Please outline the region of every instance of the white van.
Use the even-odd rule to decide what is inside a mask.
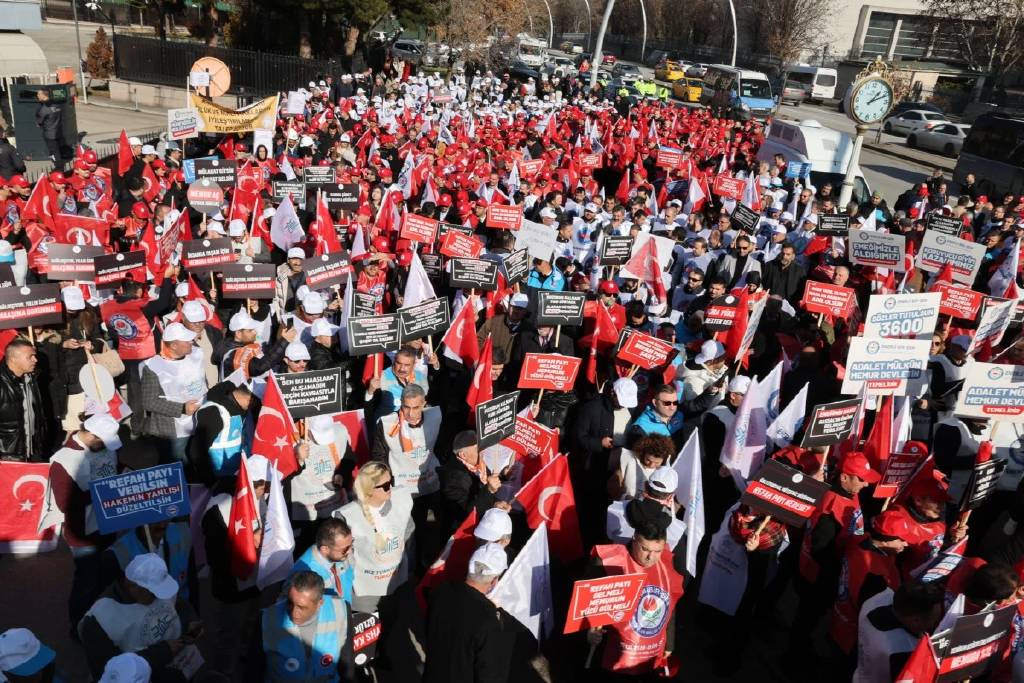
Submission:
[[[737,120],[764,119],[772,115],[776,107],[768,77],[760,72],[721,65],[711,65],[704,75],[700,101],[702,105],[707,106]]]
[[[789,67],[782,81],[800,84],[808,92],[807,99],[813,101],[820,101],[834,98],[837,81],[837,71],[832,68],[821,67],[806,65],[795,65]]]
[[[757,160],[772,163],[775,154],[781,154],[787,162],[811,163],[810,178],[813,185],[819,188],[830,182],[837,193],[841,188],[852,153],[854,142],[851,135],[822,126],[818,121],[808,120],[798,123],[774,119],[771,124],[765,141],[758,151]],[[856,166],[852,200],[862,203],[870,200],[870,189],[859,166]]]

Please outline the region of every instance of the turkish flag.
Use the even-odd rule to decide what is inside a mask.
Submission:
[[[57,531],[59,526],[49,527],[38,534],[37,529],[45,505],[49,468],[49,463],[0,462],[0,553],[29,554],[52,551],[58,546]]]
[[[254,208],[256,217],[252,225],[252,235],[258,237],[264,241],[265,245],[269,248],[273,248],[273,243],[270,234],[270,227],[267,223],[267,219],[263,215],[263,205],[262,200],[257,194],[257,202]]]
[[[310,229],[310,234],[315,240],[315,255],[322,255],[341,251],[341,246],[338,240],[336,229],[325,200],[320,192],[318,192],[317,199],[316,217]]]
[[[619,331],[607,307],[600,302],[587,302],[588,305],[592,304],[595,318],[595,325],[590,342],[590,350],[587,362],[586,377],[592,384],[597,384],[597,372],[598,354],[605,355],[617,343]]]
[[[250,578],[256,566],[258,558],[254,533],[259,524],[258,513],[255,506],[254,492],[250,489],[251,481],[248,474],[246,459],[244,456],[240,462],[227,528],[228,546],[231,557],[231,572],[237,578],[243,580]]]
[[[333,416],[333,420],[346,428],[350,446],[355,454],[357,465],[363,465],[369,458],[370,450],[368,432],[363,409],[358,409],[338,413]]]
[[[103,246],[109,244],[109,234],[110,226],[109,222],[101,218],[95,218],[66,214],[56,214],[55,219],[55,225],[54,236],[59,243],[98,246]]]
[[[253,439],[252,453],[264,456],[272,463],[276,462],[276,467],[284,479],[299,469],[294,453],[295,425],[278,386],[273,372],[271,372],[266,388]]]
[[[257,203],[258,195],[254,193],[243,190],[237,187],[232,194],[232,199],[229,211],[228,220],[229,223],[234,220],[240,220],[248,225]]]
[[[437,559],[427,570],[415,590],[416,597],[421,609],[425,611],[427,606],[427,590],[446,582],[457,582],[465,579],[469,561],[476,547],[473,532],[477,523],[476,509],[474,507],[463,522],[449,539]]]
[[[143,165],[142,177],[144,184],[143,197],[147,203],[152,202],[159,198],[162,188],[154,172],[148,163]]]
[[[474,366],[479,358],[479,350],[476,333],[476,314],[474,297],[470,297],[462,307],[441,341],[445,346],[444,355],[468,367]]]
[[[652,237],[635,253],[623,267],[641,278],[660,303],[665,303],[667,295],[662,276],[662,272],[658,258],[657,244]]]
[[[629,193],[630,191],[630,174],[628,168],[624,173],[621,179],[614,196],[623,204],[628,204],[630,197]]]
[[[872,428],[864,444],[863,451],[872,468],[880,472],[884,470],[891,451],[893,414],[893,396],[889,395],[882,398],[882,402],[876,414]]]
[[[930,283],[929,291],[934,291],[934,287],[937,283],[944,282],[949,284],[953,284],[953,280],[952,263],[946,262]]]
[[[471,421],[474,415],[476,407],[479,403],[493,399],[493,389],[491,377],[493,346],[492,338],[489,334],[476,366],[473,379],[467,395],[467,403],[470,408]]]
[[[736,316],[733,323],[727,331],[724,345],[728,356],[733,361],[739,360],[737,358],[748,324],[749,313],[748,300],[748,291],[746,287],[742,287],[739,291],[736,307]]]
[[[919,641],[903,668],[895,679],[896,683],[934,683],[938,674],[938,669],[936,660],[929,636],[925,634]]]
[[[123,128],[118,143],[118,174],[122,176],[130,169],[135,159],[126,131]]]
[[[541,522],[547,522],[551,549],[562,561],[568,563],[582,556],[583,550],[573,490],[569,475],[568,461],[565,456],[559,455],[543,468],[519,490],[515,497],[525,510],[529,527],[534,530]]]
[[[37,221],[46,226],[50,232],[56,232],[56,222],[55,218],[58,212],[57,206],[58,202],[56,193],[47,178],[40,177],[22,210],[21,217],[23,222]]]

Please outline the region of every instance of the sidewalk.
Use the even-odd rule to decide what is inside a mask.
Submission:
[[[956,164],[956,159],[912,148],[903,143],[885,142],[878,143],[870,142],[866,137],[862,148],[895,157],[910,162],[933,168],[941,168],[946,174],[951,174]]]

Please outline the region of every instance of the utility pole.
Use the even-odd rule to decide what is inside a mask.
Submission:
[[[610,17],[616,0],[607,0],[598,34],[594,52],[590,78],[590,87],[592,91],[597,85],[597,75],[601,60],[604,39]]]

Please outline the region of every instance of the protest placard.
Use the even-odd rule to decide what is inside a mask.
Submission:
[[[46,272],[47,279],[55,281],[93,280],[95,273],[94,257],[105,254],[103,247],[72,244],[52,243],[46,247],[46,253],[48,265]]]
[[[927,230],[955,237],[960,237],[964,229],[964,224],[961,219],[933,212],[928,215],[926,226]]]
[[[214,158],[200,158],[195,160],[195,174],[198,181],[207,179],[218,185],[223,190],[231,189],[236,185],[237,166],[234,160]]]
[[[405,343],[412,340],[421,339],[428,336],[443,334],[447,329],[450,323],[449,301],[445,296],[427,300],[415,305],[401,308],[397,311],[400,317],[401,342]]]
[[[603,154],[589,153],[586,154],[579,154],[577,161],[577,166],[581,171],[586,170],[594,170],[603,167]]]
[[[966,364],[964,380],[956,405],[955,413],[961,417],[987,418],[997,421],[1019,421],[1024,415],[1024,366],[975,362]]]
[[[63,319],[63,307],[60,296],[60,286],[56,283],[9,287],[0,289],[0,329],[12,329],[61,323]]]
[[[789,161],[786,163],[785,178],[790,179],[801,179],[809,175],[812,167],[811,162],[805,162]]]
[[[600,243],[599,262],[601,266],[620,266],[626,263],[629,259],[632,253],[632,248],[634,240],[632,236],[626,235],[603,235],[599,241]]]
[[[853,264],[876,267],[889,268],[897,272],[905,272],[905,236],[857,229],[849,231],[848,235],[849,257]]]
[[[951,683],[978,679],[991,670],[1005,646],[1005,640],[1010,632],[1017,609],[1017,605],[1009,605],[997,609],[958,617],[951,630],[934,634],[931,639],[935,655],[939,660],[936,683]]]
[[[352,612],[353,627],[352,646],[354,658],[354,663],[361,668],[374,659],[377,647],[377,643],[382,633],[382,627],[377,613]]]
[[[441,254],[423,253],[419,256],[424,269],[431,280],[440,280],[443,272],[442,258]]]
[[[352,292],[352,317],[365,317],[377,315],[377,298],[372,294],[356,291]]]
[[[800,447],[809,448],[829,446],[846,439],[852,432],[855,420],[861,403],[860,399],[851,399],[815,406],[810,422],[807,426]]]
[[[288,91],[287,95],[286,104],[282,112],[288,116],[292,116],[303,115],[305,110],[306,98],[305,93],[298,91]]]
[[[435,219],[406,212],[404,216],[400,233],[401,238],[426,244],[433,244],[438,228],[438,221]]]
[[[318,415],[333,414],[342,411],[342,372],[340,368],[329,368],[327,369],[292,373],[292,372],[276,374],[274,376],[290,414],[295,419],[301,419]]]
[[[818,218],[819,222],[816,230],[817,234],[824,236],[839,237],[845,237],[848,235],[850,226],[850,216],[838,214],[821,214]]]
[[[495,290],[497,286],[497,264],[489,260],[456,257],[449,260],[449,285],[453,288],[475,289],[485,291]]]
[[[16,281],[14,277],[12,265],[8,264],[0,264],[0,288],[8,287],[12,287],[16,285]]]
[[[937,323],[942,295],[937,292],[928,293],[886,294],[874,295],[870,296],[863,337],[931,339]]]
[[[683,157],[683,152],[681,149],[664,146],[659,146],[657,151],[656,160],[656,165],[661,168],[672,169],[678,168],[682,161]]]
[[[474,236],[474,229],[469,226],[449,223],[441,222],[438,227],[438,234],[437,239],[442,240],[450,232],[457,232],[467,236]]]
[[[203,159],[214,159],[219,157],[211,156],[206,157],[188,158],[182,160],[182,168],[184,175],[184,182],[189,185],[191,185],[197,181],[195,166],[196,161]]]
[[[191,208],[210,217],[221,211],[224,200],[224,193],[220,186],[213,180],[209,178],[204,178],[191,184],[186,193],[186,197]]]
[[[890,454],[881,475],[881,480],[874,486],[873,497],[880,498],[890,498],[896,496],[909,480],[927,454],[923,452],[898,452]]]
[[[175,108],[167,110],[167,127],[169,138],[174,141],[199,137],[199,133],[200,121],[198,111],[192,108]]]
[[[770,515],[776,520],[801,528],[814,511],[820,500],[829,489],[829,485],[775,460],[767,460],[749,483],[740,500],[755,510]]]
[[[582,325],[584,304],[586,303],[586,294],[582,292],[559,292],[542,290],[537,293],[538,301],[536,320],[536,325],[551,325],[574,326]]]
[[[870,395],[907,395],[908,380],[919,381],[926,371],[930,348],[930,340],[898,339],[854,337],[850,341],[845,375],[841,392],[852,395],[859,394],[861,390]]]
[[[575,581],[563,634],[573,633],[584,629],[595,628],[621,623],[631,618],[635,610],[646,576],[642,573],[620,574],[598,578]]]
[[[477,404],[475,408],[477,439],[478,447],[481,451],[500,442],[515,433],[516,405],[520,392],[514,391]]]
[[[360,186],[356,183],[324,183],[317,186],[321,193],[322,198],[331,212],[339,210],[355,211],[359,207],[360,199]]]
[[[523,221],[523,205],[488,204],[485,221],[485,227],[497,229],[502,229],[515,231],[519,230]]]
[[[944,315],[971,320],[975,319],[981,308],[984,295],[969,288],[961,285],[950,284],[945,282],[940,282],[932,285],[932,289],[942,295],[939,312]]]
[[[531,258],[550,261],[557,246],[557,231],[554,226],[549,226],[524,219],[515,237],[515,249],[527,249]]]
[[[971,286],[977,276],[986,252],[986,245],[965,240],[930,230],[926,230],[916,258],[917,269],[933,273],[938,272],[948,263],[952,264],[952,280]]]
[[[342,250],[304,259],[303,266],[306,276],[306,284],[313,290],[330,288],[335,285],[340,285],[346,283],[350,274],[353,270],[349,252]]]
[[[976,509],[986,502],[995,490],[999,480],[1007,465],[1007,460],[994,459],[981,462],[976,462],[973,467],[968,484],[964,492],[959,506],[962,511]]]
[[[223,264],[219,269],[222,275],[222,285],[221,294],[224,299],[271,299],[275,296],[276,278],[276,267],[272,264],[235,264]]]
[[[742,203],[738,203],[732,213],[731,216],[733,227],[737,229],[746,231],[750,235],[755,234],[758,225],[760,221],[760,215]]]
[[[992,297],[985,297],[978,318],[978,325],[967,353],[974,354],[978,349],[993,348],[999,344],[1012,321],[1017,304],[1015,300]]]
[[[334,166],[308,166],[303,168],[302,175],[304,181],[308,189],[314,190],[328,184],[337,184],[337,174]]]
[[[820,282],[807,279],[801,305],[808,313],[821,313],[837,318],[847,319],[854,310],[856,292],[853,289],[829,283]]]
[[[558,451],[558,430],[548,428],[523,415],[517,415],[514,433],[510,436],[502,440],[501,444],[510,448],[520,455],[534,457],[546,453],[553,453]]]
[[[527,249],[518,249],[510,253],[502,256],[506,283],[509,286],[525,280],[529,274],[530,264],[529,254]]]
[[[190,499],[182,462],[175,463],[136,470],[91,481],[88,486],[99,533],[110,534],[144,525],[190,515]]]
[[[144,284],[147,280],[146,270],[147,262],[147,253],[141,249],[134,251],[100,255],[94,258],[94,282],[97,287],[106,288],[117,285],[123,280],[127,279]]]
[[[383,315],[354,318],[349,318],[347,330],[350,355],[360,356],[391,351],[397,351],[400,346],[400,316],[396,313]]]
[[[677,353],[675,347],[668,342],[630,328],[626,328],[621,331],[618,348],[615,354],[616,358],[626,363],[636,365],[645,371],[663,367],[673,359]]]
[[[272,184],[272,196],[276,203],[279,203],[290,197],[295,207],[305,209],[306,196],[305,185],[302,181],[278,181],[274,180]]]
[[[582,359],[578,357],[555,354],[525,353],[517,385],[521,389],[541,389],[559,391],[570,391],[574,385]]]
[[[742,198],[744,191],[744,180],[723,174],[719,174],[715,176],[712,185],[712,192],[720,197],[728,198],[734,200],[738,200]]]
[[[705,310],[704,327],[713,332],[728,330],[734,323],[738,312],[739,298],[731,294],[725,294],[711,301]]]
[[[530,160],[520,160],[518,163],[521,177],[528,179],[533,179],[543,168],[545,163],[544,159],[532,159]]]
[[[483,252],[483,246],[479,240],[472,236],[468,236],[456,231],[450,231],[445,234],[441,241],[439,252],[445,256],[465,258],[476,258]]]
[[[233,251],[231,238],[188,240],[182,243],[182,265],[194,273],[206,273],[225,263],[234,263],[237,259],[237,254]]]

